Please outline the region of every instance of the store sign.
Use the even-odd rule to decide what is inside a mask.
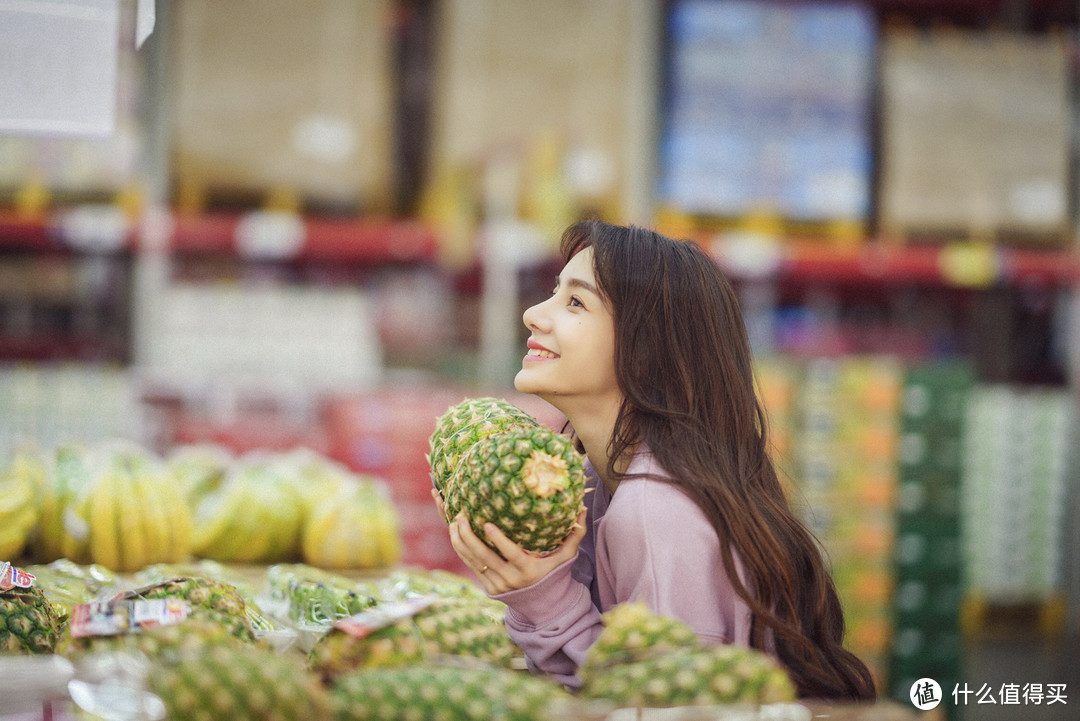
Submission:
[[[0,0],[0,134],[28,134],[76,137],[110,135],[115,127],[116,88],[119,42],[119,0]]]

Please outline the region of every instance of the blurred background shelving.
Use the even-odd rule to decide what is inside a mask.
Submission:
[[[1080,385],[1080,271],[1077,165],[1080,5],[1062,0],[727,0],[364,0],[157,3],[154,32],[135,48],[136,2],[120,0],[114,128],[103,138],[0,132],[0,400],[0,449],[125,435],[160,451],[208,440],[238,452],[303,445],[388,479],[405,521],[407,561],[459,569],[430,505],[424,456],[431,421],[459,396],[483,391],[508,395],[545,419],[551,410],[513,392],[510,382],[525,338],[520,311],[551,291],[558,230],[582,214],[651,226],[705,246],[737,284],[757,354],[762,391],[775,427],[777,457],[833,558],[853,620],[852,642],[899,700],[910,673],[965,679],[964,639],[983,637],[1004,610],[1014,637],[1074,645],[1080,622],[1080,528],[1074,452]],[[1019,558],[1048,571],[1037,583],[998,586],[983,570]],[[1050,502],[987,508],[1011,488]],[[941,563],[932,574],[911,562],[921,542]],[[979,464],[1000,451],[993,478]]]

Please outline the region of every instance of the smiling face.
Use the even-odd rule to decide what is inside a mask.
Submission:
[[[550,298],[526,310],[522,318],[531,333],[528,343],[528,351],[522,361],[522,368],[515,377],[515,386],[519,391],[539,396],[569,415],[569,409],[581,401],[611,403],[622,398],[616,382],[614,359],[614,319],[594,277],[592,248],[586,248],[569,260],[558,277],[555,290]]]

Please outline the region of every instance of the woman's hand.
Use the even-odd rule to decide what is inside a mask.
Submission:
[[[578,547],[585,535],[586,510],[582,509],[575,525],[557,550],[548,555],[540,557],[527,551],[512,541],[493,523],[486,523],[483,530],[487,539],[499,550],[498,554],[490,548],[476,535],[467,519],[461,514],[449,523],[449,532],[452,545],[463,562],[472,570],[487,593],[494,595],[533,585],[554,569],[576,556]],[[443,516],[443,507],[439,493],[433,490],[432,494]]]

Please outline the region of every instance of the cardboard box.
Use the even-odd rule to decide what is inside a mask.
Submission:
[[[891,30],[884,37],[881,52],[881,111],[879,225],[883,233],[915,239],[948,236],[970,238],[990,237],[1005,241],[1051,246],[1064,244],[1068,237],[1070,139],[1072,116],[1069,98],[1068,48],[1065,38],[985,32]]]
[[[298,3],[287,0],[248,0],[222,3],[211,0],[186,0],[175,5],[173,160],[176,179],[211,193],[264,193],[282,187],[304,199],[353,207],[356,203],[383,204],[392,187],[393,135],[391,12],[389,0],[320,0]]]

